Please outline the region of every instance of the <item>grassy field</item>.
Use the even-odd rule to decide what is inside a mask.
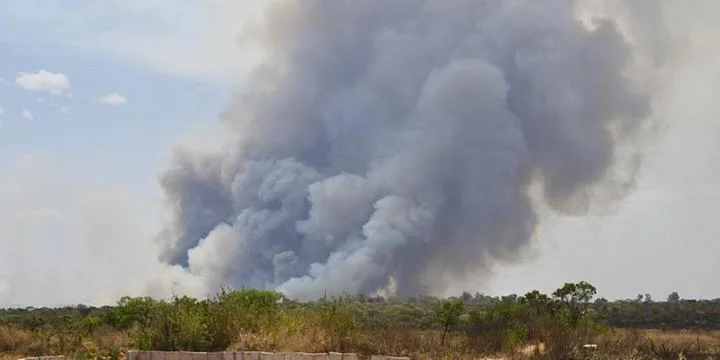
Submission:
[[[445,346],[439,346],[440,331],[396,331],[361,332],[355,335],[349,343],[345,344],[344,351],[366,354],[387,354],[409,356],[416,359],[568,359],[549,354],[545,345],[541,343],[526,344],[507,351],[490,352],[469,348],[466,337],[455,333]],[[593,338],[591,342],[597,343],[598,350],[589,355],[596,359],[683,359],[720,359],[720,332],[704,330],[698,331],[672,330],[631,330],[617,329]],[[3,349],[0,360],[15,360],[25,356],[62,353],[75,358],[122,358],[127,350],[139,348],[130,332],[99,330],[90,336],[63,345],[61,337],[43,340],[26,331],[2,327],[0,331],[0,345]],[[229,349],[235,350],[291,351],[300,352],[323,352],[337,350],[337,345],[332,337],[321,331],[305,336],[294,334],[285,337],[280,334],[239,334]]]
[[[720,330],[713,329],[708,304],[696,302],[663,304],[591,301],[596,289],[587,283],[568,284],[549,295],[533,292],[524,295],[498,298],[468,297],[445,299],[426,298],[398,300],[361,297],[349,297],[304,303],[290,301],[278,293],[254,290],[226,291],[210,299],[199,300],[184,297],[163,301],[146,298],[123,298],[116,306],[99,308],[81,306],[58,309],[20,309],[0,311],[0,360],[30,356],[60,354],[77,359],[121,359],[128,349],[178,351],[250,350],[301,352],[355,352],[365,356],[372,354],[407,356],[417,359],[625,359],[720,359]],[[609,318],[622,321],[664,324],[656,329],[620,328],[609,323]],[[706,329],[685,330],[680,327],[694,316]],[[592,354],[583,352],[584,343],[594,343],[599,346]],[[700,315],[685,316],[694,312]]]

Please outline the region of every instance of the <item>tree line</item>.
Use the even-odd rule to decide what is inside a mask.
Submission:
[[[594,338],[615,328],[720,329],[720,300],[705,301],[683,300],[674,292],[666,301],[656,302],[648,297],[619,301],[596,300],[597,288],[586,282],[565,284],[550,294],[534,291],[525,294],[496,297],[467,293],[446,299],[425,296],[405,299],[364,296],[345,296],[301,303],[288,298],[277,292],[252,289],[224,290],[207,299],[183,297],[161,300],[145,297],[123,297],[114,306],[92,307],[81,305],[62,308],[33,308],[0,310],[0,352],[16,351],[18,341],[3,343],[2,331],[24,331],[28,338],[23,353],[51,351],[68,354],[82,359],[84,354],[120,354],[124,348],[159,350],[219,351],[228,349],[296,351],[341,351],[405,355],[413,351],[438,352],[461,352],[477,354],[504,352],[529,344],[545,344],[548,353],[563,358]],[[124,340],[111,344],[91,346],[105,337]]]

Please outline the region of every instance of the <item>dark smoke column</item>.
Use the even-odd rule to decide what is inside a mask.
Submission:
[[[626,167],[618,158],[619,148],[627,149],[649,112],[648,98],[624,76],[633,51],[610,21],[601,21],[591,30],[575,18],[570,0],[335,0],[278,1],[268,12],[266,24],[256,31],[256,39],[269,56],[223,115],[223,126],[235,136],[234,146],[216,154],[178,151],[171,167],[162,175],[162,184],[173,210],[173,220],[159,236],[165,246],[164,259],[205,280],[208,289],[224,286],[249,286],[279,289],[302,299],[329,293],[370,293],[386,287],[393,279],[399,296],[442,291],[444,279],[488,267],[495,260],[511,261],[520,255],[537,227],[536,209],[538,200],[557,212],[580,215],[602,194],[624,194],[621,190],[632,185],[634,172],[617,171]],[[527,190],[533,183],[541,187],[544,196],[531,199]]]

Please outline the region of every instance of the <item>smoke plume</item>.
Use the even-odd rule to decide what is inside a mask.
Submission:
[[[201,279],[207,288],[248,286],[277,289],[297,298],[311,298],[322,294],[371,293],[390,287],[399,296],[441,292],[447,279],[490,268],[494,262],[519,260],[533,236],[541,206],[562,214],[583,215],[598,201],[618,200],[632,188],[639,154],[634,144],[650,113],[650,98],[639,80],[628,76],[637,59],[633,46],[611,18],[596,18],[590,23],[579,18],[576,2],[565,0],[337,0],[276,1],[248,35],[263,51],[264,59],[222,115],[222,124],[232,140],[222,151],[206,152],[179,150],[161,180],[173,216],[159,237],[164,247],[162,259]]]

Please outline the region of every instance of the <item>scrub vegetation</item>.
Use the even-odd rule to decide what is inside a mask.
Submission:
[[[566,283],[551,294],[533,291],[521,296],[515,295],[495,297],[467,293],[448,299],[429,297],[398,299],[364,296],[347,296],[302,303],[290,300],[278,292],[250,289],[222,291],[214,297],[202,300],[186,297],[158,300],[146,297],[122,297],[115,306],[7,309],[0,312],[0,360],[32,355],[63,354],[76,359],[120,359],[128,349],[209,351],[244,350],[320,352],[335,351],[405,356],[421,359],[575,359],[584,358],[607,359],[716,359],[720,353],[720,300],[682,300],[675,292],[665,301],[656,302],[644,295],[632,300],[610,302],[596,297],[596,289],[589,282]]]

